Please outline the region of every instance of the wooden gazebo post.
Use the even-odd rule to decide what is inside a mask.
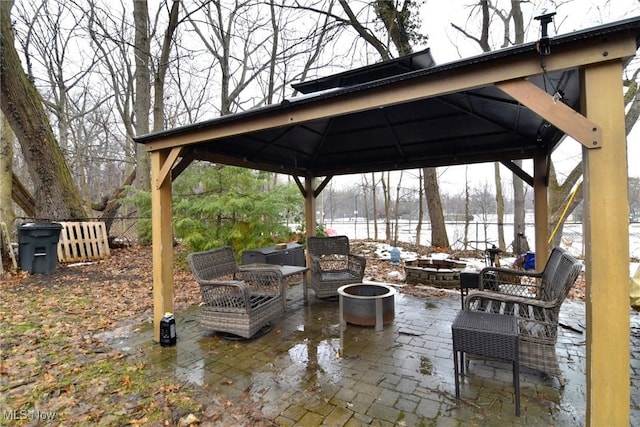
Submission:
[[[170,177],[170,167],[173,163],[170,154],[175,154],[175,150],[163,149],[150,152],[151,160],[151,186],[152,208],[152,251],[153,261],[154,341],[160,342],[160,322],[165,312],[173,312],[173,239],[172,216],[172,183]]]
[[[545,153],[539,152],[534,159],[534,210],[536,270],[541,271],[545,264],[549,255],[549,247],[547,242],[548,236],[548,192],[549,156]]]
[[[314,177],[311,175],[306,175],[304,183],[305,212],[305,234],[306,240],[311,236],[315,236],[316,220],[316,199],[314,185]],[[311,265],[309,255],[309,251],[305,250],[306,263],[307,267]],[[306,279],[307,283],[311,280],[311,273],[310,270],[305,273],[307,275]]]
[[[305,190],[304,194],[305,200],[305,235],[307,238],[315,235],[316,221],[316,198],[314,184],[314,178],[311,174],[305,177],[304,185],[305,183]]]
[[[597,64],[584,68],[582,100],[585,115],[600,126],[603,134],[603,146],[597,149],[583,149],[584,181],[584,211],[583,222],[586,244],[586,309],[587,331],[586,340],[587,426],[629,426],[630,400],[630,332],[629,305],[629,262],[627,168],[624,103],[622,85],[623,65],[621,59]]]

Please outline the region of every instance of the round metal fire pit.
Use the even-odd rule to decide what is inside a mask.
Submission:
[[[340,312],[342,321],[352,324],[364,326],[376,326],[376,330],[382,330],[383,324],[389,323],[393,321],[395,314],[395,304],[394,297],[397,291],[390,286],[379,284],[365,284],[360,283],[342,286],[338,290],[340,301]]]

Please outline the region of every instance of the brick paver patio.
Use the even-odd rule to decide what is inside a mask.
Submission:
[[[471,361],[468,373],[461,383],[461,400],[455,398],[451,333],[451,323],[460,307],[459,293],[452,291],[433,290],[420,297],[400,293],[396,295],[395,320],[378,333],[373,327],[347,326],[344,335],[344,352],[340,354],[340,339],[338,302],[317,300],[311,293],[309,306],[303,305],[301,285],[293,285],[287,295],[287,312],[265,336],[249,341],[231,341],[202,330],[198,323],[198,307],[177,314],[178,343],[175,347],[163,348],[151,342],[152,330],[145,330],[113,342],[123,350],[143,354],[152,363],[162,364],[180,380],[208,386],[211,391],[222,393],[231,398],[248,392],[262,414],[281,426],[345,426],[374,425],[383,426],[534,425],[581,426],[586,424],[585,335],[585,314],[583,302],[568,301],[563,304],[560,334],[557,350],[566,380],[564,389],[560,388],[558,381],[521,367],[521,417],[515,417],[511,364],[486,361]],[[637,314],[631,313],[632,364],[631,369],[631,420],[640,418],[640,320]]]

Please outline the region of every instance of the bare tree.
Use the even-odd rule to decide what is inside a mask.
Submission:
[[[371,173],[372,179],[372,185],[371,189],[372,193],[372,203],[374,227],[374,240],[378,241],[378,218],[377,197],[376,190],[377,186],[377,182],[376,177],[374,172]]]
[[[390,184],[390,173],[388,172],[385,180],[384,172],[381,176],[380,182],[382,187],[384,205],[385,219],[385,239],[386,243],[391,244],[391,207]]]
[[[370,215],[369,198],[369,194],[368,190],[369,188],[369,184],[365,174],[361,174],[361,182],[363,199],[365,216],[366,227],[367,233],[367,239],[371,239],[370,228],[370,222],[371,220]],[[374,213],[375,217],[375,211]]]
[[[79,191],[75,186],[64,158],[53,133],[40,96],[24,71],[14,45],[14,37],[10,19],[12,3],[11,1],[0,2],[1,35],[0,40],[1,107],[20,143],[23,155],[35,187],[37,217],[45,219],[65,219],[84,218],[86,215]]]
[[[88,201],[104,188],[112,185],[109,179],[115,175],[101,173],[101,165],[94,160],[100,155],[95,151],[103,140],[100,127],[96,122],[96,112],[109,112],[100,108],[111,96],[108,92],[100,90],[99,86],[92,85],[98,57],[89,50],[89,44],[81,42],[85,36],[84,27],[87,16],[86,12],[69,2],[50,1],[48,2],[22,2],[15,12],[18,20],[27,30],[17,34],[17,40],[21,46],[28,68],[27,72],[31,80],[35,83],[43,97],[43,103],[53,124],[56,137],[77,186],[81,189],[84,199]],[[117,156],[106,155],[104,159],[113,159]]]
[[[421,237],[422,229],[424,214],[424,187],[422,184],[423,180],[422,169],[418,169],[418,183],[419,181],[418,190],[418,219],[416,227],[416,242],[415,240],[416,245],[421,245]]]
[[[394,211],[394,231],[393,236],[394,240],[393,245],[397,245],[399,229],[399,218],[401,195],[400,193],[403,175],[403,171],[400,171],[400,175],[396,187],[396,191]]]
[[[133,105],[135,122],[134,123],[136,135],[148,134],[150,129],[151,89],[151,80],[150,71],[151,55],[148,7],[147,0],[138,0],[133,2],[133,16],[135,32],[134,51],[134,60],[135,66],[134,77],[135,87]],[[135,147],[136,167],[136,187],[142,190],[150,190],[150,163],[149,158],[143,146],[138,143]]]
[[[270,38],[275,36],[269,31],[273,18],[268,15],[261,15],[261,8],[255,8],[256,3],[250,0],[242,2],[237,2],[233,8],[228,8],[221,2],[203,2],[201,7],[202,17],[202,22],[197,21],[200,15],[190,16],[191,29],[204,45],[206,52],[214,58],[220,74],[219,101],[219,115],[225,115],[237,111],[243,110],[242,92],[249,87],[259,74],[273,66],[267,55],[263,62],[258,59],[262,50],[272,52],[268,45]]]

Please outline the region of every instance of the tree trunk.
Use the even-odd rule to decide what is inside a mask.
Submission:
[[[133,2],[133,12],[135,31],[135,99],[134,103],[135,125],[135,130],[137,135],[141,135],[148,134],[150,128],[149,123],[151,102],[150,97],[150,40],[148,26],[148,7],[147,0],[138,0]],[[143,144],[135,144],[137,172],[136,175],[136,188],[147,191],[150,191],[150,159]]]
[[[132,185],[135,179],[136,175],[136,170],[134,169],[132,173],[128,176],[123,184],[123,186],[115,190],[110,199],[108,200],[100,218],[105,223],[106,229],[107,234],[109,234],[110,229],[113,224],[113,222],[117,215],[118,211],[121,206],[121,199],[125,196],[126,187]]]
[[[10,230],[12,228],[15,217],[12,201],[12,187],[13,183],[12,178],[13,150],[13,134],[9,124],[4,115],[0,113],[1,119],[0,146],[0,222],[5,222]],[[0,235],[3,233],[0,230]]]
[[[372,172],[372,200],[373,216],[374,216],[373,220],[374,226],[374,241],[378,241],[378,220],[377,201],[377,197],[376,190],[377,184],[375,174],[376,173]]]
[[[450,245],[448,240],[444,216],[437,178],[436,168],[424,168],[424,188],[432,230],[431,235],[431,245],[442,248],[448,249]]]
[[[2,1],[0,6],[1,35],[0,40],[1,108],[20,143],[24,158],[35,188],[36,208],[36,218],[43,220],[56,220],[81,219],[86,217],[80,194],[73,182],[68,167],[57,143],[44,109],[41,98],[22,68],[19,57],[15,49],[10,17],[12,2]]]
[[[366,174],[361,174],[362,187],[362,191],[364,208],[366,225],[366,239],[370,239],[370,222],[369,211],[370,213],[369,204],[369,196],[367,191],[368,187],[368,183],[366,178]]]
[[[172,6],[169,17],[169,23],[164,36],[160,59],[154,81],[154,106],[153,110],[154,114],[153,119],[154,119],[153,128],[154,131],[159,131],[164,129],[164,90],[167,70],[169,65],[169,58],[171,50],[173,36],[176,30],[178,23],[178,17],[180,1],[174,0]],[[148,159],[148,155],[145,157]]]
[[[396,193],[394,219],[394,241],[393,246],[397,246],[399,227],[400,196],[401,184],[403,176],[403,172],[401,170],[399,180],[396,187]]]
[[[384,203],[385,215],[385,242],[390,245],[391,242],[391,208],[390,193],[389,172],[385,182],[384,172],[382,175],[381,181],[383,192]]]
[[[424,216],[424,192],[422,184],[423,180],[422,173],[422,169],[418,169],[419,177],[419,181],[418,190],[419,194],[418,209],[418,220],[416,228],[416,245],[421,245],[421,235]]]

